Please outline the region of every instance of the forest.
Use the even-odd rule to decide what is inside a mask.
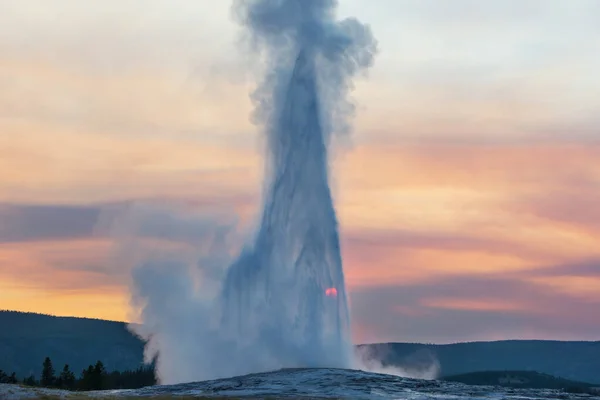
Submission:
[[[15,372],[8,374],[0,369],[0,383],[16,384],[21,383],[26,386],[52,388],[68,390],[81,391],[122,389],[133,389],[155,385],[156,383],[154,365],[143,366],[135,370],[117,371],[106,371],[104,364],[100,361],[90,365],[82,370],[78,376],[70,368],[67,363],[57,372],[50,358],[46,357],[41,365],[40,379],[36,379],[35,374],[21,379],[18,378]]]

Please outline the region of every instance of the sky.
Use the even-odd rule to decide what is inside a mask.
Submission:
[[[374,68],[355,82],[353,132],[335,149],[332,164],[334,193],[340,224],[345,273],[350,297],[355,342],[401,341],[446,343],[461,341],[533,338],[543,339],[600,340],[600,82],[600,3],[596,0],[340,0],[340,16],[355,16],[371,25],[380,49]],[[84,2],[77,0],[0,0],[0,308],[119,320],[130,320],[128,284],[136,256],[119,242],[119,210],[137,210],[140,204],[151,204],[161,209],[144,221],[142,237],[156,252],[198,248],[214,231],[214,225],[238,216],[240,229],[250,230],[260,203],[262,179],[261,133],[251,122],[252,104],[248,95],[256,84],[257,68],[242,46],[243,37],[231,17],[229,1],[195,0],[111,0]]]

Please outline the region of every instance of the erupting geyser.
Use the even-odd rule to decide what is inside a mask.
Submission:
[[[349,80],[358,70],[371,64],[376,46],[368,28],[352,19],[335,21],[336,0],[248,0],[236,2],[243,23],[249,28],[255,42],[264,52],[268,70],[267,78],[259,90],[258,109],[267,135],[268,153],[267,186],[259,229],[253,244],[246,249],[232,266],[225,281],[222,298],[225,328],[264,342],[269,356],[275,365],[283,367],[349,367],[351,362],[350,320],[340,250],[337,220],[329,184],[328,151],[332,134],[346,115],[341,114]]]
[[[314,57],[309,50],[303,49],[298,54],[282,105],[270,138],[271,180],[266,197],[260,226],[255,242],[230,269],[223,291],[224,315],[228,326],[252,337],[267,341],[272,344],[267,347],[271,356],[285,367],[348,367],[350,354],[349,321],[336,218],[328,181],[327,142],[321,123]],[[340,287],[337,303],[325,297],[332,294],[331,286]]]
[[[338,226],[330,188],[328,150],[336,132],[346,132],[353,108],[346,98],[353,76],[372,65],[376,44],[368,27],[354,19],[336,20],[337,0],[236,0],[233,8],[265,66],[266,75],[253,96],[256,106],[256,121],[264,131],[267,143],[265,189],[263,204],[255,236],[226,271],[221,281],[203,282],[200,289],[194,287],[189,275],[178,261],[169,272],[162,271],[153,263],[143,265],[134,272],[133,303],[141,305],[143,324],[132,328],[147,341],[146,360],[158,355],[158,371],[162,384],[229,376],[288,367],[350,367],[353,353],[350,338],[350,322],[339,241]],[[220,293],[211,298],[207,293],[218,284],[222,285]]]

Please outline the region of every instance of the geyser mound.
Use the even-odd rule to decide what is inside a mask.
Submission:
[[[353,19],[339,21],[335,17],[337,2],[333,0],[236,0],[233,7],[266,69],[265,78],[252,96],[256,104],[255,120],[265,132],[267,145],[265,191],[258,227],[254,236],[220,277],[212,267],[207,275],[202,262],[199,270],[186,268],[187,260],[174,259],[146,260],[134,271],[132,292],[134,305],[141,309],[142,325],[132,326],[132,330],[148,341],[145,354],[147,361],[157,356],[158,375],[163,384],[217,378],[289,367],[351,367],[352,354],[350,338],[350,322],[339,241],[338,226],[330,188],[328,151],[334,132],[346,132],[353,109],[346,98],[354,75],[371,65],[377,47],[368,27]],[[223,261],[222,253],[204,259]],[[170,270],[161,269],[160,264],[172,266]],[[221,289],[218,294],[210,295],[216,287]],[[199,285],[192,284],[199,274]]]

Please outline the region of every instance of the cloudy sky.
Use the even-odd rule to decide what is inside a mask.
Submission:
[[[351,297],[354,337],[357,342],[392,341],[444,342],[513,338],[600,339],[600,15],[598,0],[341,0],[340,16],[355,15],[372,26],[381,50],[368,78],[357,80],[353,97],[358,106],[350,145],[337,152],[333,164],[335,192],[342,232],[345,269]],[[123,320],[128,319],[128,281],[132,262],[115,239],[115,211],[151,202],[175,213],[155,216],[143,230],[143,237],[157,249],[196,248],[214,228],[203,219],[236,214],[249,227],[259,206],[262,176],[260,134],[248,119],[253,108],[248,96],[257,79],[240,43],[240,32],[230,18],[229,1],[199,0],[0,0],[0,308]]]

